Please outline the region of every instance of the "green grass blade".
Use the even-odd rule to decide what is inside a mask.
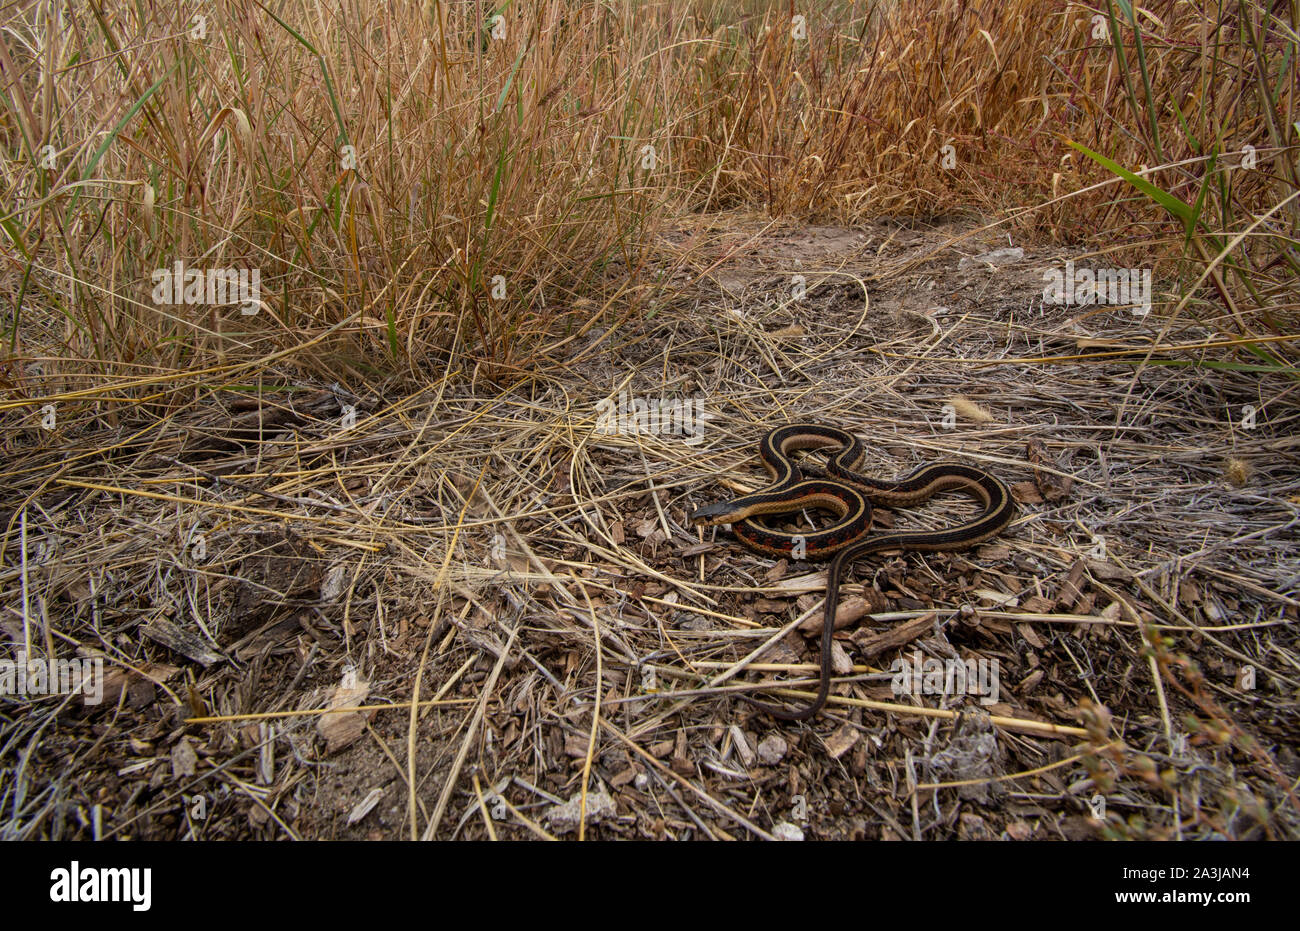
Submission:
[[[22,254],[24,258],[30,262],[32,257],[22,236],[21,232],[13,221],[11,217],[0,219],[0,229],[3,229],[7,237]]]
[[[512,66],[511,71],[494,107],[494,113],[499,112],[514,82],[523,58],[529,49],[526,43],[519,53]]]
[[[133,104],[108,134],[89,160],[80,177],[81,182],[87,181],[96,169],[100,161],[122,130],[134,117],[167,80],[174,74],[181,64],[179,58],[171,69],[161,77],[150,87]],[[73,194],[68,210],[69,216],[74,210],[80,195],[80,187]]]
[[[485,225],[485,234],[491,230],[497,202],[507,159],[507,151],[509,142],[508,137],[503,142],[498,157],[497,164],[490,190]]]
[[[1210,180],[1216,176],[1215,168],[1218,155],[1217,144],[1210,154],[1197,198],[1192,208],[1191,221],[1185,221],[1185,234],[1183,246],[1184,251],[1190,243],[1193,234],[1203,214],[1204,206],[1210,186]]]
[[[1086,155],[1113,173],[1127,181],[1138,190],[1160,205],[1184,224],[1185,228],[1193,228],[1196,219],[1196,215],[1191,205],[1158,187],[1130,170],[1121,166],[1109,158],[1086,147],[1072,140],[1066,139],[1067,144]]]

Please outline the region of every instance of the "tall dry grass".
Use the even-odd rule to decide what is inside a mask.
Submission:
[[[217,0],[193,15],[170,6],[22,3],[7,7],[0,43],[4,93],[0,110],[5,386],[19,398],[91,384],[126,386],[164,373],[240,365],[361,376],[440,365],[507,381],[533,368],[537,345],[601,319],[612,324],[644,308],[657,279],[650,273],[654,229],[666,218],[746,204],[789,215],[840,220],[969,210],[1004,219],[1021,232],[1114,249],[1117,261],[1168,257],[1187,297],[1176,309],[1227,333],[1263,335],[1294,331],[1297,263],[1297,3],[1162,1],[1137,10],[1125,2],[707,3],[364,4]],[[179,260],[192,267],[259,267],[263,279],[261,311],[153,303],[151,273]],[[1285,367],[1290,356],[1277,347],[1252,349],[1266,368]]]

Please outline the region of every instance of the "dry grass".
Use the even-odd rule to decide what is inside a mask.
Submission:
[[[16,6],[4,40],[6,161],[3,165],[10,349],[15,359],[47,355],[39,376],[10,362],[6,381],[22,398],[292,350],[294,369],[362,377],[462,360],[467,370],[505,383],[534,367],[533,348],[599,313],[608,323],[645,310],[655,281],[645,278],[644,239],[665,212],[758,203],[775,213],[849,221],[969,208],[1066,242],[1096,242],[1116,262],[1188,257],[1192,268],[1169,267],[1185,284],[1226,251],[1190,309],[1207,324],[1273,335],[1293,320],[1294,245],[1296,26],[1251,4],[1229,5],[1217,21],[1193,4],[1159,4],[1128,24],[1123,11],[1076,4],[813,4],[801,12],[747,12],[745,5],[633,4],[574,12],[558,2],[507,8],[497,27],[482,6],[450,2],[403,9],[289,4],[273,16],[254,4],[216,3],[200,25],[173,9],[107,18],[90,9]],[[152,272],[178,261],[206,268],[257,267],[262,276],[261,312],[154,304]],[[1066,145],[1067,138],[1108,156],[1196,211],[1187,237],[1181,219]],[[1235,249],[1228,242],[1269,211],[1276,210]],[[1254,169],[1239,167],[1245,145],[1254,146]]]
[[[1293,6],[994,4],[509,4],[495,27],[486,4],[406,6],[214,3],[201,28],[175,11],[14,5],[0,31],[4,357],[0,362],[6,488],[0,502],[0,631],[31,656],[99,655],[110,664],[111,708],[0,697],[0,837],[313,837],[782,836],[792,823],[831,837],[1297,837],[1297,455],[1294,447],[1297,15]],[[882,475],[948,456],[987,466],[1015,483],[1024,513],[1005,538],[969,554],[871,561],[847,592],[872,619],[839,642],[850,650],[828,712],[809,727],[780,728],[729,697],[737,690],[806,693],[814,657],[794,628],[819,615],[815,567],[772,565],[721,537],[700,542],[683,520],[694,505],[762,481],[749,456],[761,431],[792,418],[828,420],[871,440]],[[1004,699],[986,715],[972,699],[901,699],[888,690],[889,663],[912,652],[999,661]],[[1041,269],[1066,262],[1155,268],[1154,312],[1043,306]],[[259,310],[153,302],[151,273],[173,264],[261,270]],[[696,399],[712,416],[697,447],[679,436],[599,432],[599,403],[626,390],[632,398]],[[1016,239],[1030,258],[956,264]],[[599,821],[551,808],[569,800]]]

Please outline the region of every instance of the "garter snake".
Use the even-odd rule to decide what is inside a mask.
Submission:
[[[805,720],[816,714],[826,702],[830,689],[832,642],[838,592],[844,571],[854,560],[882,550],[949,551],[965,549],[999,534],[1015,515],[1015,505],[1008,487],[996,477],[980,469],[956,463],[938,463],[924,466],[906,477],[892,481],[877,480],[856,472],[866,452],[857,437],[843,430],[801,422],[771,430],[759,444],[759,456],[773,483],[759,492],[701,508],[689,516],[692,522],[702,526],[731,523],[733,533],[748,547],[766,555],[809,560],[830,560],[820,650],[820,679],[817,695],[808,706],[793,712],[746,698],[749,703],[782,720]],[[873,505],[906,506],[921,502],[944,490],[958,490],[969,494],[983,506],[983,511],[971,521],[940,530],[895,531],[869,536]],[[811,506],[836,512],[837,520],[827,528],[798,533],[767,527],[754,519],[761,515],[793,513]],[[790,456],[794,451],[839,447],[828,459],[825,473],[800,466]]]

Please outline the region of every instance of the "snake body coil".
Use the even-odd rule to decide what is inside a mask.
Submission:
[[[864,456],[863,446],[854,435],[835,428],[803,423],[772,429],[760,443],[759,455],[773,482],[761,492],[700,508],[689,519],[702,526],[730,523],[736,536],[750,548],[770,556],[830,561],[820,651],[820,679],[818,693],[808,706],[793,712],[746,698],[752,704],[781,720],[805,720],[818,713],[829,695],[831,650],[838,591],[845,568],[858,558],[883,550],[950,551],[965,549],[999,534],[1015,516],[1015,504],[1005,483],[983,470],[955,463],[936,463],[895,481],[880,481],[856,472]],[[907,506],[921,502],[944,490],[961,490],[980,502],[984,510],[970,522],[937,531],[894,531],[869,537],[873,503],[889,506]],[[810,506],[835,511],[838,519],[828,528],[794,534],[765,526],[754,519],[762,515],[793,513]],[[808,478],[791,457],[794,451],[838,447],[838,452],[829,456],[825,472],[806,470],[815,477]]]

